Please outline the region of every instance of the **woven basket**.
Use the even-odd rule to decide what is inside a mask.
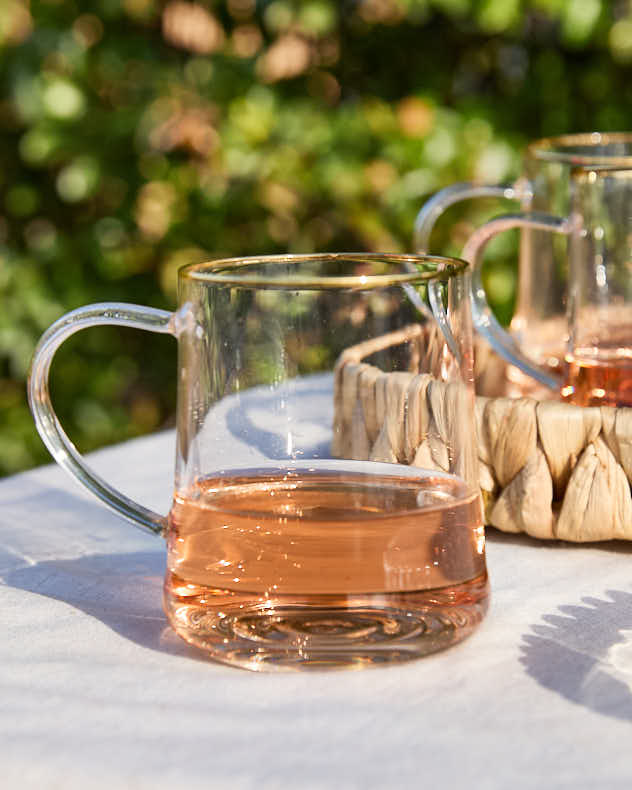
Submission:
[[[507,381],[505,363],[481,340],[477,340],[475,374],[477,395],[475,410],[479,465],[479,481],[487,524],[509,533],[524,532],[536,538],[580,542],[619,539],[632,540],[632,408],[580,407],[533,397],[501,397]],[[440,421],[438,399],[429,395],[435,380],[427,372],[437,368],[433,356],[438,345],[422,327],[412,326],[345,350],[336,364],[334,402],[334,454],[341,457],[422,464],[419,449],[425,437],[420,426],[432,426]],[[408,351],[408,372],[385,373],[363,360],[380,350],[405,344]],[[423,456],[423,466],[429,465],[427,454]]]

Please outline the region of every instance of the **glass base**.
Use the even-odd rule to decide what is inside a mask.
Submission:
[[[415,659],[453,645],[468,636],[482,619],[488,607],[489,591],[487,574],[461,584],[420,592],[343,595],[290,595],[266,596],[213,589],[188,584],[184,590],[171,584],[169,574],[165,584],[164,607],[169,620],[176,633],[189,643],[203,650],[214,660],[255,671],[352,669]]]

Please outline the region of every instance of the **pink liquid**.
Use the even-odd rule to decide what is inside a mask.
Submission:
[[[607,349],[600,349],[600,357],[590,357],[582,355],[580,351],[572,356],[567,356],[566,386],[562,390],[562,397],[570,403],[582,406],[611,406],[628,407],[632,406],[632,357],[619,354],[614,350],[609,353]]]
[[[246,476],[202,480],[186,497],[176,496],[170,518],[165,608],[175,630],[188,641],[206,649],[221,660],[258,669],[257,662],[282,666],[308,663],[326,666],[408,658],[441,648],[467,635],[482,617],[487,601],[483,530],[478,497],[469,493],[462,481],[452,475],[419,477],[349,473],[335,470],[310,471],[306,469],[287,472],[252,471]]]

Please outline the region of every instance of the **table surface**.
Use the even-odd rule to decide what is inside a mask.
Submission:
[[[82,788],[347,788],[629,788],[632,784],[632,546],[620,543],[583,546],[543,543],[491,531],[488,537],[488,562],[494,598],[487,619],[470,639],[446,651],[411,663],[362,671],[273,674],[252,673],[213,663],[171,633],[161,609],[161,586],[166,556],[162,540],[137,530],[107,511],[56,467],[50,466],[0,481],[0,607],[3,637],[0,644],[0,754],[4,788]],[[167,432],[100,451],[91,457],[93,468],[150,507],[167,512],[172,491],[174,434]]]

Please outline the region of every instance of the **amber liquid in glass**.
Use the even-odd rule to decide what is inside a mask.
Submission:
[[[485,613],[488,595],[483,530],[478,495],[471,494],[459,477],[419,471],[419,477],[394,473],[389,475],[307,467],[287,470],[249,470],[241,475],[202,479],[186,496],[176,496],[171,513],[168,541],[168,570],[165,585],[165,609],[175,630],[186,640],[208,651],[217,659],[251,668],[330,667],[408,659],[445,647],[469,634]]]
[[[628,407],[632,406],[632,350],[624,355],[619,348],[611,350],[600,348],[598,357],[582,354],[581,349],[575,354],[566,356],[566,384],[562,391],[562,398],[573,405],[587,406],[607,406]]]

